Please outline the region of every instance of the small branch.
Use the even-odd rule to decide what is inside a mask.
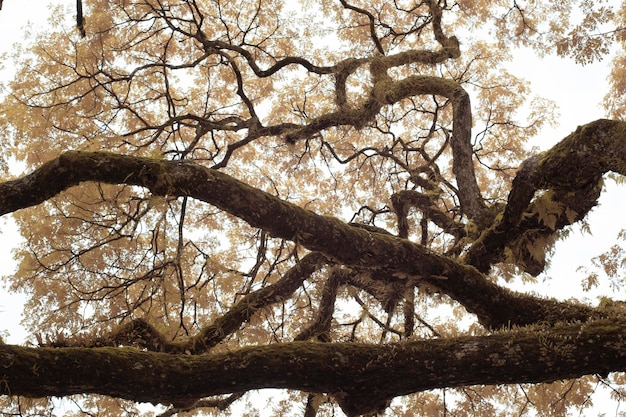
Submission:
[[[247,295],[227,312],[218,318],[214,322],[203,327],[198,334],[180,342],[170,342],[154,327],[142,319],[136,319],[122,326],[110,335],[90,341],[80,340],[77,345],[69,341],[64,346],[131,346],[154,352],[197,354],[207,353],[213,347],[240,328],[242,324],[248,322],[258,310],[286,299],[314,272],[327,261],[321,253],[309,253],[281,277],[278,282],[251,293]]]
[[[366,10],[349,4],[344,0],[340,0],[340,1],[344,8],[352,10],[360,14],[366,15],[369,21],[370,35],[375,45],[378,52],[382,55],[386,54],[385,53],[379,38],[376,33],[375,26],[375,17],[371,13]]]
[[[404,190],[391,195],[391,201],[395,212],[398,217],[399,236],[405,238],[408,236],[408,221],[406,217],[410,207],[415,206],[430,220],[438,226],[444,231],[454,236],[458,239],[465,236],[466,232],[463,226],[453,220],[436,206],[433,195],[426,194],[411,190]]]
[[[334,307],[338,289],[344,282],[344,271],[335,268],[331,271],[330,275],[323,288],[321,293],[321,297],[316,318],[310,325],[294,338],[295,341],[303,341],[315,338],[323,342],[330,342],[330,327],[334,311]]]

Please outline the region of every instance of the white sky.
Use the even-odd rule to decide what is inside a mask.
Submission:
[[[553,129],[546,129],[531,143],[543,150],[547,149],[581,125],[605,116],[600,104],[607,87],[608,60],[583,67],[568,60],[552,57],[540,60],[531,52],[520,50],[509,67],[513,73],[530,81],[533,94],[540,95],[557,103],[559,107],[559,125]],[[538,284],[533,287],[518,285],[516,289],[523,291],[534,291],[542,295],[564,299],[572,297],[586,297],[593,301],[599,294],[620,299],[619,294],[614,294],[605,288],[591,293],[582,293],[580,283],[585,274],[576,271],[578,266],[588,264],[591,258],[607,250],[614,242],[618,232],[626,226],[626,188],[609,183],[601,198],[600,205],[588,217],[594,235],[582,235],[576,227],[570,238],[557,244],[551,268],[541,276]],[[34,32],[45,25],[51,14],[48,4],[50,0],[4,0],[0,14],[0,53],[10,50],[13,43],[22,39],[27,31]],[[14,294],[8,294],[0,285],[0,332],[7,343],[22,343],[27,336],[19,324],[22,312],[23,298]],[[11,255],[11,249],[18,241],[15,225],[6,216],[0,220],[0,276],[13,273],[16,264]],[[9,81],[12,73],[11,62],[0,61],[0,85]],[[74,15],[75,0],[56,0],[54,5],[64,5]]]
[[[550,57],[540,60],[531,52],[519,51],[510,67],[513,73],[530,80],[533,93],[555,101],[560,108],[559,126],[553,129],[545,129],[532,143],[544,150],[550,147],[581,125],[605,116],[600,104],[607,87],[608,60],[583,67],[561,58]],[[595,298],[598,293],[581,294],[580,283],[584,274],[576,271],[576,267],[589,263],[589,259],[609,248],[620,230],[626,227],[626,217],[623,212],[626,207],[626,194],[623,187],[618,187],[610,183],[607,191],[601,196],[601,205],[588,216],[594,236],[583,235],[576,230],[567,241],[559,243],[549,271],[542,275],[543,281],[535,288],[517,287],[523,291],[533,290],[546,295],[560,298],[581,297]],[[0,14],[0,53],[9,50],[13,43],[23,38],[26,32],[34,32],[43,27],[51,15],[47,0],[5,0]],[[8,295],[0,286],[0,332],[7,329],[10,333],[8,343],[17,343],[24,340],[25,335],[19,327],[22,299],[15,295]],[[17,240],[13,225],[5,218],[0,221],[0,275],[10,274],[15,266],[10,251]],[[12,70],[11,63],[5,60],[2,64],[4,68],[0,73],[0,85],[9,81]],[[57,0],[54,5],[65,5],[74,16],[75,0]],[[618,296],[606,291],[605,296]],[[23,29],[28,25],[30,29]]]
[[[14,43],[23,39],[27,33],[35,33],[44,26],[51,17],[50,0],[4,0],[0,12],[0,53],[9,51]],[[8,294],[3,285],[0,285],[0,333],[7,343],[22,343],[27,335],[20,326],[21,317],[23,308],[24,298],[15,294]],[[0,219],[0,276],[11,274],[15,269],[16,263],[12,258],[11,250],[19,240],[15,225],[7,215]],[[0,86],[9,82],[14,69],[11,62],[4,60],[0,60]],[[75,0],[56,0],[55,5],[65,5],[69,8],[75,7]],[[2,137],[0,136],[0,146],[2,146]],[[0,89],[1,95],[4,89]],[[6,332],[10,333],[8,338]],[[2,131],[0,126],[0,135]]]

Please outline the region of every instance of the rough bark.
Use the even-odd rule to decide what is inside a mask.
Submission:
[[[407,279],[427,282],[461,303],[485,325],[494,328],[542,323],[546,326],[506,331],[489,336],[419,341],[393,345],[329,344],[309,342],[253,347],[224,354],[192,355],[143,352],[132,348],[29,348],[0,345],[2,394],[34,396],[96,393],[131,399],[185,405],[192,400],[213,395],[270,387],[298,389],[314,392],[330,392],[347,413],[353,415],[382,408],[391,397],[427,389],[465,385],[549,381],[595,373],[625,370],[624,340],[625,319],[592,319],[605,313],[584,306],[513,293],[489,281],[484,274],[492,263],[500,260],[504,249],[529,231],[549,233],[583,216],[596,201],[601,174],[610,171],[626,174],[626,130],[624,122],[600,120],[581,127],[554,148],[526,162],[515,179],[506,209],[460,260],[436,254],[418,244],[391,235],[361,228],[300,208],[219,172],[190,162],[158,160],[100,152],[66,152],[23,178],[0,184],[0,215],[41,203],[68,188],[89,181],[143,186],[156,195],[184,196],[207,202],[277,237],[289,239],[335,263],[370,272],[371,279],[385,281]],[[532,208],[548,195],[565,207],[553,225],[547,224]],[[311,273],[321,259],[314,259],[306,269],[285,280],[276,296],[292,291],[304,275]],[[213,344],[212,326],[191,340],[203,344]],[[234,310],[231,327],[250,318]],[[243,301],[254,308],[259,301],[252,295]],[[574,217],[565,213],[566,207],[576,212]],[[535,198],[537,190],[550,191]],[[579,324],[562,325],[557,322],[574,322]]]
[[[302,342],[250,347],[226,353],[203,355],[180,355],[146,352],[131,348],[31,348],[7,345],[0,345],[1,384],[0,391],[3,395],[21,395],[30,397],[61,396],[82,393],[102,394],[137,401],[181,405],[197,399],[215,395],[261,388],[282,388],[331,393],[348,415],[357,415],[383,408],[392,397],[429,389],[479,384],[535,383],[626,370],[626,322],[622,317],[585,323],[502,332],[486,336],[416,341],[386,345]]]
[[[602,119],[581,127],[552,149],[525,161],[516,175],[506,207],[484,201],[475,172],[476,150],[472,145],[472,111],[465,85],[475,82],[470,63],[482,73],[481,49],[456,75],[438,65],[461,56],[458,38],[444,34],[442,12],[459,5],[431,0],[416,3],[405,19],[384,20],[390,9],[371,11],[340,0],[347,14],[356,14],[368,26],[375,53],[370,54],[356,44],[354,57],[326,66],[325,57],[336,60],[334,53],[320,54],[318,64],[296,55],[306,43],[275,38],[297,32],[282,32],[282,13],[265,16],[261,6],[236,10],[235,27],[230,29],[231,14],[218,3],[217,13],[192,2],[182,2],[183,14],[176,13],[177,5],[144,4],[136,15],[126,4],[119,5],[128,21],[105,15],[156,42],[177,45],[157,53],[133,50],[87,48],[96,59],[84,61],[77,47],[74,60],[55,60],[76,72],[69,77],[34,66],[36,86],[15,81],[16,100],[26,103],[52,127],[89,141],[104,129],[124,128],[128,146],[150,152],[159,147],[175,161],[96,152],[69,151],[46,163],[30,175],[0,184],[0,216],[43,202],[84,181],[144,187],[154,195],[185,199],[178,217],[179,232],[176,259],[181,297],[180,333],[166,337],[162,327],[147,320],[170,315],[157,313],[140,318],[130,309],[122,326],[98,337],[76,334],[44,344],[38,333],[40,348],[6,345],[0,339],[0,394],[31,397],[97,394],[143,402],[173,404],[164,416],[202,406],[225,407],[249,390],[268,388],[294,389],[310,393],[305,416],[315,415],[313,404],[328,392],[350,417],[385,409],[393,397],[431,389],[479,384],[537,383],[626,370],[626,310],[616,304],[597,308],[512,292],[494,283],[487,274],[495,263],[506,261],[537,275],[545,267],[536,250],[564,227],[583,218],[597,202],[604,172],[626,173],[626,123]],[[398,236],[371,225],[351,224],[298,207],[221,172],[238,149],[266,135],[288,142],[324,136],[324,145],[339,163],[372,154],[401,167],[395,178],[412,182],[390,197],[398,219]],[[193,314],[194,335],[186,331],[186,300],[194,297],[181,276],[187,198],[210,204],[262,231],[261,242],[269,235],[294,242],[297,248],[286,257],[280,251],[261,285],[255,280],[268,246],[260,247],[254,273],[245,274],[247,290],[214,310],[229,309],[209,323]],[[446,338],[443,330],[422,322],[437,338],[416,340],[416,289],[445,293],[477,317],[490,335]],[[275,333],[271,343],[260,346],[217,346],[269,306],[281,303],[305,293],[308,312],[280,325],[308,326],[298,332]],[[382,332],[395,332],[403,342],[395,344],[336,343],[334,308],[345,287]],[[276,120],[282,109],[260,118],[264,92],[292,77],[278,76],[287,66],[298,66],[322,82],[304,94],[302,108],[295,102],[293,121],[264,126],[262,120]],[[393,145],[359,149],[349,158],[334,150],[329,128],[374,129],[393,138]],[[186,97],[170,83],[175,70],[194,68],[208,85],[204,107],[196,107],[196,89]],[[437,236],[455,237],[442,254],[428,250],[431,223],[437,226]],[[414,101],[396,130],[394,112],[411,99],[437,95],[434,113],[429,104]],[[412,207],[420,210],[422,244],[409,241]],[[371,312],[354,289],[367,293],[387,315],[386,323]],[[137,69],[111,67],[107,61],[127,62],[118,52],[127,52],[143,61]],[[408,142],[398,135],[410,131],[409,120],[432,120],[430,133],[418,128]],[[80,118],[76,123],[58,123],[56,110],[67,107]],[[85,38],[81,0],[77,0],[76,27]],[[168,113],[142,118],[143,109],[157,112],[164,97]],[[214,169],[187,160],[207,153]],[[430,138],[443,140],[435,157],[430,156]],[[276,16],[275,37],[261,28]],[[394,53],[405,44],[434,46]],[[396,321],[399,305],[403,304],[404,333]],[[328,83],[335,84],[330,97],[317,103],[318,93],[328,93]],[[357,82],[360,100],[352,100],[352,76]],[[282,94],[269,99],[284,106],[290,99]],[[305,108],[309,91],[316,108],[308,113]],[[162,39],[144,30],[147,24],[166,36]],[[442,176],[447,163],[451,162],[453,179]],[[81,129],[84,115],[97,129]],[[372,336],[357,333],[354,325],[350,341]],[[238,17],[253,14],[247,29]],[[344,30],[360,25],[340,19]],[[201,142],[210,135],[216,151]],[[40,139],[47,131],[33,122]],[[22,120],[16,132],[31,126]],[[93,148],[110,144],[94,140]],[[277,266],[295,260],[290,269]],[[310,251],[301,258],[300,247]],[[105,25],[96,32],[107,35]],[[114,108],[100,111],[109,102]]]
[[[583,218],[595,205],[601,189],[602,175],[610,171],[626,175],[626,123],[617,121],[601,119],[580,127],[548,151],[530,158],[522,164],[514,180],[506,208],[501,218],[476,241],[466,255],[466,262],[477,267],[480,271],[488,271],[492,264],[502,260],[504,248],[528,230],[535,230],[545,234],[549,234]],[[548,196],[539,197],[553,199],[563,208],[553,228],[542,222],[537,214],[532,212],[531,200],[540,189],[554,191]],[[569,217],[566,212],[571,209]]]
[[[562,320],[584,320],[589,316],[590,308],[515,293],[494,284],[475,268],[428,250],[422,246],[400,238],[351,226],[335,218],[316,214],[254,188],[223,173],[186,161],[168,161],[98,152],[85,152],[71,151],[63,154],[23,178],[0,184],[0,213],[3,214],[42,202],[64,190],[83,181],[96,181],[118,184],[138,185],[148,188],[154,195],[187,196],[212,204],[254,226],[265,230],[275,237],[291,240],[312,251],[319,251],[338,264],[384,272],[379,279],[392,280],[394,272],[419,280],[425,280],[461,303],[486,326],[496,328],[513,324],[523,325],[540,321],[551,322]]]

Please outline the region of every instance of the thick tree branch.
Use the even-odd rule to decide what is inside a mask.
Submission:
[[[472,119],[470,99],[466,91],[456,82],[438,77],[414,75],[395,82],[390,79],[384,82],[377,83],[371,94],[384,104],[395,103],[407,97],[429,94],[442,96],[450,99],[453,107],[453,134],[451,140],[453,159],[453,170],[458,185],[461,207],[467,216],[483,227],[487,227],[491,223],[492,219],[487,212],[476,180],[472,157],[471,135]]]
[[[188,196],[211,204],[277,237],[294,241],[312,251],[319,251],[333,261],[356,268],[371,269],[380,280],[394,280],[393,274],[397,272],[416,280],[425,280],[461,303],[486,326],[497,327],[515,324],[523,325],[539,321],[568,320],[585,320],[590,310],[583,307],[513,293],[492,283],[474,268],[430,251],[422,246],[390,235],[372,232],[349,225],[333,217],[323,216],[289,203],[237,180],[221,172],[208,169],[188,161],[168,161],[98,152],[71,151],[63,154],[23,178],[0,184],[0,215],[37,204],[72,186],[84,181],[97,181],[116,184],[138,185],[150,189],[154,195]]]
[[[149,189],[154,195],[189,196],[216,206],[256,227],[264,229],[274,236],[295,241],[308,249],[315,251],[320,250],[345,265],[401,270],[420,275],[441,275],[451,269],[465,267],[411,242],[380,233],[374,233],[347,224],[333,217],[322,216],[289,203],[237,180],[221,172],[208,169],[188,161],[168,161],[98,152],[70,151],[47,163],[23,178],[0,184],[0,215],[41,203],[62,191],[83,181],[95,181],[116,184],[138,185]]]
[[[626,370],[626,321],[621,317],[582,324],[508,331],[488,336],[406,342],[399,344],[383,345],[301,342],[251,347],[221,354],[199,355],[174,355],[146,352],[131,348],[29,348],[0,344],[1,394],[36,397],[94,393],[143,402],[185,404],[197,399],[217,395],[263,388],[282,388],[331,393],[346,413],[351,416],[382,409],[392,397],[435,388],[486,384],[535,383]]]
[[[530,158],[523,163],[515,178],[502,219],[485,232],[473,245],[466,255],[466,261],[485,273],[493,263],[502,259],[504,248],[532,228],[541,235],[551,234],[555,231],[583,218],[595,205],[601,189],[602,175],[610,171],[626,175],[626,123],[601,119],[579,127],[575,131],[549,150]],[[560,208],[553,213],[555,217],[554,224],[550,224],[532,208],[540,204],[546,204],[546,199],[553,199],[553,206]],[[553,190],[550,194],[538,197],[531,205],[531,200],[538,190]]]

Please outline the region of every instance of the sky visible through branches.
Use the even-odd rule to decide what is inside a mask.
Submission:
[[[517,51],[509,68],[515,75],[528,79],[532,83],[531,90],[555,102],[559,107],[560,116],[555,122],[555,127],[545,127],[531,143],[539,150],[548,149],[572,131],[577,126],[602,117],[604,113],[599,104],[605,91],[608,68],[605,61],[593,63],[583,67],[574,65],[567,59],[551,57],[537,58],[533,52],[523,49]],[[576,225],[569,238],[557,244],[551,267],[539,277],[538,282],[530,287],[528,283],[514,288],[523,291],[533,291],[541,295],[566,299],[571,297],[595,299],[598,294],[608,294],[617,299],[624,298],[605,285],[590,292],[582,292],[580,283],[586,274],[585,270],[577,270],[577,266],[589,264],[590,258],[606,251],[615,238],[618,232],[626,227],[623,210],[626,205],[626,194],[623,186],[618,186],[610,182],[600,199],[600,205],[587,217],[593,235],[584,235]],[[12,43],[34,34],[43,28],[51,12],[44,1],[26,0],[22,1],[10,0],[4,3],[0,15],[0,51],[6,51],[12,48]],[[0,322],[9,336],[4,339],[11,343],[23,343],[24,333],[18,328],[20,304],[19,298],[2,293],[0,297]],[[10,219],[3,217],[0,232],[0,274],[11,274],[15,264],[12,260],[10,252],[18,236],[13,232]],[[5,60],[3,70],[0,74],[0,84],[9,81],[12,75],[11,63]],[[55,5],[64,5],[67,16],[73,16],[75,3],[71,1],[59,1]],[[11,165],[11,174],[22,175],[19,165]],[[474,133],[480,131],[480,126],[474,126]]]
[[[508,67],[513,73],[530,81],[533,90],[540,92],[542,96],[555,102],[559,109],[560,116],[553,127],[547,126],[529,144],[540,150],[548,149],[571,131],[571,127],[602,117],[604,112],[600,105],[605,90],[608,73],[607,59],[584,66],[574,66],[571,59],[552,56],[540,58],[532,51],[524,48],[516,51]],[[592,293],[581,293],[578,286],[572,284],[572,276],[578,276],[577,283],[585,274],[576,268],[589,262],[589,247],[593,248],[592,253],[600,254],[608,248],[607,244],[615,239],[618,231],[626,226],[626,216],[621,215],[622,207],[626,207],[626,195],[621,187],[610,182],[607,191],[602,194],[599,205],[588,217],[593,235],[584,234],[579,229],[566,240],[558,242],[551,266],[543,275],[552,277],[550,281],[540,280],[535,292],[554,294],[558,299],[581,296],[594,298]],[[50,2],[45,0],[6,1],[0,13],[0,52],[9,51],[14,43],[34,38],[37,32],[45,27],[50,17]],[[19,317],[15,310],[21,308],[19,297],[2,293],[0,300],[2,323],[13,323],[5,329],[11,335],[8,340],[18,343],[24,335],[18,327]],[[14,267],[10,250],[18,237],[10,219],[3,218],[2,237],[0,256],[0,267],[3,274],[11,273]],[[75,2],[71,0],[60,0],[53,3],[54,7],[63,6],[70,19],[75,15]],[[0,73],[0,83],[9,82],[15,68],[5,60]],[[15,175],[23,174],[18,164],[13,164],[10,172]],[[596,293],[602,293],[607,290],[600,287]],[[584,237],[584,245],[579,244]],[[579,80],[587,80],[584,84]]]

